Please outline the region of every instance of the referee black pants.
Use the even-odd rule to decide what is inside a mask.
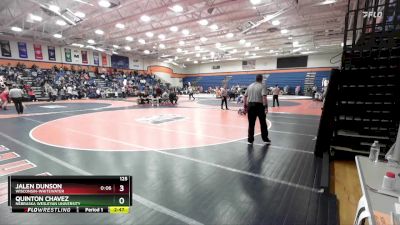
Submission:
[[[23,112],[22,98],[12,98],[13,103],[14,102],[16,110],[18,114],[22,114]]]
[[[248,105],[248,119],[249,123],[248,134],[248,142],[253,143],[254,141],[254,131],[255,123],[258,116],[258,118],[260,123],[262,140],[265,142],[268,140],[268,129],[266,121],[266,117],[265,108],[263,104],[261,103],[254,103],[250,102]]]
[[[275,107],[275,101],[276,101],[278,108],[279,106],[279,102],[278,95],[273,95],[273,107]]]
[[[221,109],[223,109],[223,105],[225,102],[225,108],[228,109],[227,102],[227,96],[222,96],[221,103]]]

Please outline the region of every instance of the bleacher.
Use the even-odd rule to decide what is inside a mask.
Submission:
[[[277,84],[282,88],[287,85],[289,86],[291,90],[290,93],[294,94],[294,88],[299,85],[303,88],[307,72],[290,72],[286,73],[270,73],[270,75],[266,81],[266,85],[269,87],[274,86]],[[204,90],[207,90],[209,86],[213,88],[220,87],[226,76],[191,76],[183,79],[183,83],[187,84],[188,82],[192,83],[196,81],[196,85],[203,86]],[[228,83],[230,87],[236,85],[243,87],[245,87],[249,85],[255,81],[256,74],[232,74],[230,79]],[[315,84],[319,90],[322,88],[322,81],[324,78],[329,79],[330,73],[332,71],[318,71],[316,73]],[[202,77],[203,79],[197,80]]]

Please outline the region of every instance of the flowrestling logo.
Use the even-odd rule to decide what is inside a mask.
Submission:
[[[363,14],[363,18],[375,18],[382,17],[383,15],[383,13],[381,12],[377,12],[373,11],[369,12],[368,11],[364,11]]]
[[[138,118],[136,121],[144,123],[153,124],[158,125],[156,124],[161,124],[173,122],[185,119],[186,118],[182,115],[172,114],[160,114],[162,115],[157,115],[155,116]]]

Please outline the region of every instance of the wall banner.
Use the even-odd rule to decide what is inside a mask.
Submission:
[[[18,42],[19,57],[22,58],[28,58],[27,46],[25,42]]]

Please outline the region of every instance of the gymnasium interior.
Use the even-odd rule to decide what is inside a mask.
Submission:
[[[400,136],[399,132],[400,74],[400,0],[0,0],[0,225],[56,224],[61,225],[121,224],[150,225],[184,224],[309,225],[366,224],[375,225],[400,224]],[[18,196],[10,180],[21,178],[66,182],[73,177],[90,179],[97,176],[125,176],[130,178],[129,206],[107,213],[93,213],[94,207],[86,211],[72,206],[78,213],[30,213],[29,208],[13,207]],[[270,144],[262,137],[260,123],[256,120],[254,142],[248,141],[250,111],[247,106],[248,93],[259,75],[268,104],[264,104]],[[110,196],[99,195],[81,196],[99,203]]]

